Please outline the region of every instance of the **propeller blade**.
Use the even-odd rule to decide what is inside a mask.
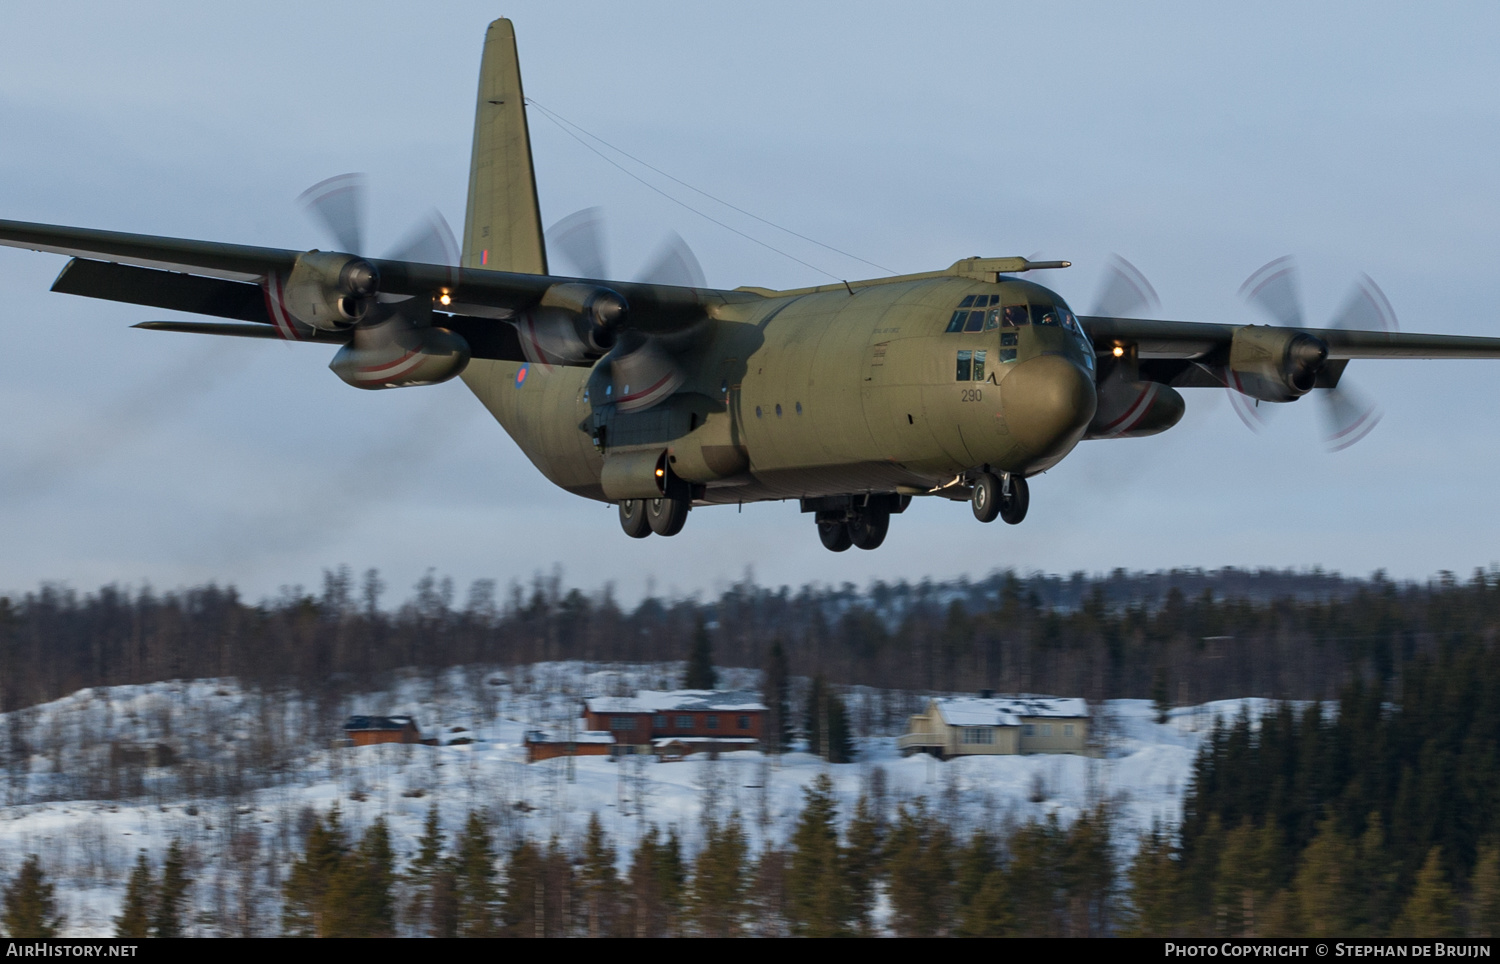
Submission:
[[[685,241],[673,231],[663,241],[655,251],[647,265],[638,275],[638,280],[649,283],[694,288],[705,287],[705,276],[700,264]]]
[[[1226,390],[1231,406],[1235,413],[1248,428],[1257,433],[1263,432],[1270,422],[1273,406],[1259,404],[1256,399],[1242,393],[1230,386]]]
[[[1398,331],[1399,327],[1394,310],[1381,290],[1369,276],[1362,274],[1350,294],[1330,325],[1331,328],[1377,331]]]
[[[435,208],[408,231],[394,247],[388,256],[389,260],[396,260],[452,267],[458,264],[458,246],[454,235],[444,217]]]
[[[1105,272],[1091,313],[1096,316],[1107,317],[1128,317],[1145,310],[1154,310],[1159,304],[1159,299],[1154,289],[1140,271],[1122,257],[1112,254],[1106,264]]]
[[[1322,392],[1324,420],[1328,428],[1324,440],[1330,452],[1342,451],[1366,437],[1378,424],[1383,414],[1375,403],[1342,380],[1339,386]]]
[[[1249,304],[1266,313],[1278,323],[1288,327],[1304,327],[1296,264],[1291,256],[1286,256],[1270,262],[1251,275],[1240,289],[1240,296]]]
[[[549,249],[559,254],[578,271],[579,277],[597,280],[607,280],[609,275],[604,254],[602,208],[590,207],[576,212],[559,221],[546,231],[546,239]]]
[[[348,254],[363,254],[364,214],[366,207],[366,177],[360,173],[349,173],[329,178],[314,185],[299,196],[299,201],[310,216],[326,229],[341,249]]]

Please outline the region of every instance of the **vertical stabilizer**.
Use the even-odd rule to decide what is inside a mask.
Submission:
[[[513,24],[507,19],[499,19],[490,24],[486,35],[479,82],[469,186],[461,258],[463,267],[546,274],[547,267]]]

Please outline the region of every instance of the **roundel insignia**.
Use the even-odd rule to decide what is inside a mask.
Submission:
[[[529,365],[522,365],[518,370],[515,376],[515,387],[519,389],[523,386],[528,374]]]

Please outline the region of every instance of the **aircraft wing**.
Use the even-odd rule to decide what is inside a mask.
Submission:
[[[1097,350],[1106,351],[1116,345],[1135,345],[1141,359],[1175,359],[1208,362],[1227,353],[1238,325],[1135,319],[1093,316],[1079,319]],[[1298,328],[1329,345],[1328,357],[1333,360],[1377,358],[1478,359],[1500,357],[1500,338],[1338,329]]]
[[[73,256],[52,286],[53,291],[272,326],[270,337],[278,337],[266,289],[267,279],[291,271],[302,251],[0,220],[0,245]],[[434,312],[434,322],[469,339],[474,356],[524,360],[515,329],[506,320],[537,305],[552,285],[580,281],[608,287],[622,295],[630,306],[631,326],[647,334],[666,334],[686,328],[703,319],[715,305],[757,299],[750,293],[625,282],[596,281],[368,258],[378,271],[380,295],[430,297],[446,292],[451,313]],[[265,337],[244,326],[153,322],[142,328]],[[325,333],[304,340],[341,340]]]

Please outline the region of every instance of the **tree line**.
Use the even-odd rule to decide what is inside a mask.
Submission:
[[[1395,583],[1378,573],[1369,578],[1232,570],[1060,577],[998,572],[982,580],[769,589],[745,580],[711,599],[648,597],[632,608],[620,605],[608,586],[590,595],[548,574],[499,594],[493,581],[475,581],[460,604],[452,580],[425,576],[399,606],[383,608],[386,586],[374,569],[357,578],[347,567],[326,571],[320,592],[290,586],[277,597],[250,604],[233,588],[213,584],[168,592],[107,586],[87,594],[54,585],[0,601],[0,712],[34,705],[83,688],[176,679],[234,677],[251,687],[293,687],[326,695],[376,687],[399,669],[549,661],[648,662],[682,659],[705,633],[720,665],[761,667],[774,640],[780,642],[789,674],[839,684],[922,691],[1046,692],[1091,698],[1152,697],[1182,704],[1242,696],[1330,700],[1356,678],[1378,688],[1396,681],[1410,658],[1456,636],[1488,637],[1500,627],[1500,571],[1477,571],[1466,581],[1445,573],[1430,583]]]

